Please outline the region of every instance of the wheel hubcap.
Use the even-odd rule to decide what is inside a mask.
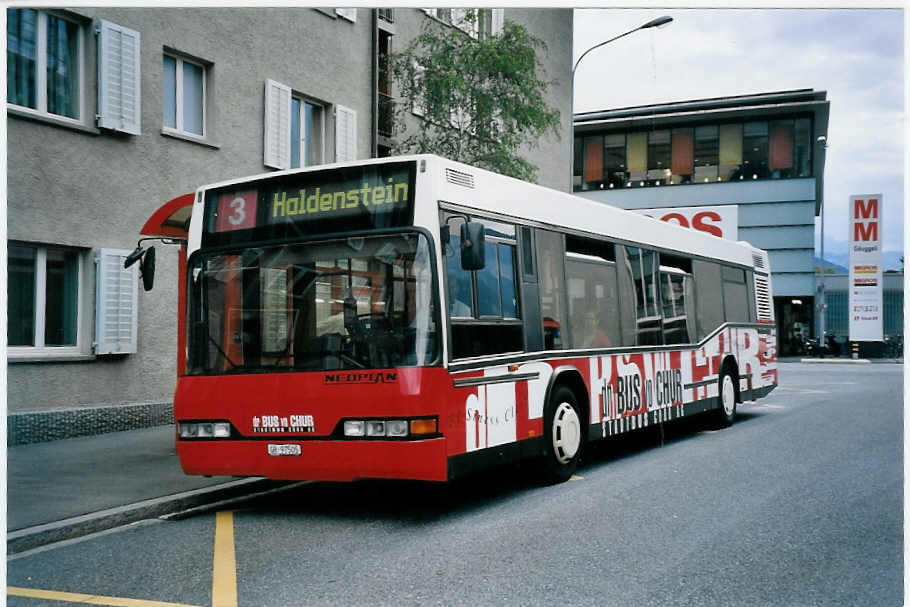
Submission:
[[[729,375],[724,376],[722,391],[722,405],[727,416],[732,416],[734,412],[735,402],[735,391],[732,377]]]
[[[562,464],[568,463],[576,454],[581,444],[581,425],[578,415],[573,407],[569,404],[564,402],[558,406],[554,416],[552,441],[556,459]]]

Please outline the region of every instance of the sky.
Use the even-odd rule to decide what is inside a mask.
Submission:
[[[799,89],[826,91],[830,107],[824,189],[825,219],[825,258],[847,258],[847,208],[850,195],[882,194],[884,203],[883,224],[885,259],[901,254],[904,241],[904,77],[904,10],[893,9],[652,9],[574,9],[574,62],[588,48],[666,14],[675,20],[664,27],[637,31],[589,53],[578,66],[575,78],[575,112],[580,112],[697,99]],[[816,251],[820,233],[816,218]]]

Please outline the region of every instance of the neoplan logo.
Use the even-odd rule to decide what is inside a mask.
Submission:
[[[397,383],[397,372],[379,372],[350,372],[328,373],[324,375],[324,382],[326,385],[359,384]]]

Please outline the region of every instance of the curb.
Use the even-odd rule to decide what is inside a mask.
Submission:
[[[871,364],[870,359],[834,358],[803,358],[799,360],[802,363],[838,364]]]
[[[209,487],[151,499],[62,520],[8,532],[7,537],[7,555],[11,555],[61,541],[71,539],[148,519],[172,514],[259,491],[270,489],[285,484],[260,477],[235,480]]]

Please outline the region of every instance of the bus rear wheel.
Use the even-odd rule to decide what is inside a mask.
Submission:
[[[735,383],[737,374],[733,368],[729,366],[724,366],[719,379],[719,407],[716,412],[716,417],[717,425],[721,427],[728,427],[733,424],[736,414],[736,390]]]
[[[544,454],[540,463],[541,480],[549,485],[566,481],[573,475],[579,462],[583,440],[583,425],[577,398],[572,390],[564,386],[559,386],[554,389],[545,409]]]

